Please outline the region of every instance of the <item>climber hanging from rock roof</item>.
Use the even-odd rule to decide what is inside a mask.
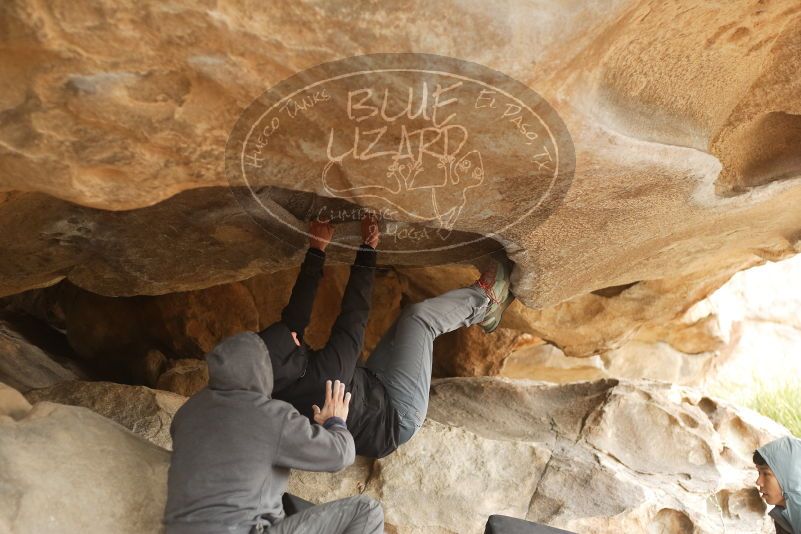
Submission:
[[[504,311],[514,298],[509,288],[510,264],[505,260],[490,258],[489,265],[475,283],[406,307],[382,338],[363,366],[358,364],[370,307],[380,232],[376,216],[368,215],[362,218],[362,243],[356,255],[342,301],[340,312],[333,326],[327,344],[319,350],[311,350],[302,339],[309,321],[316,292],[325,261],[325,250],[335,230],[331,223],[315,221],[310,223],[310,244],[287,305],[283,310],[280,320],[259,333],[269,348],[276,377],[275,397],[290,403],[310,419],[314,418],[322,401],[321,386],[327,380],[337,379],[345,383],[352,396],[348,426],[354,438],[357,454],[377,458],[386,456],[408,441],[421,427],[427,413],[433,361],[433,342],[437,336],[464,326],[479,324],[489,333],[496,328]]]

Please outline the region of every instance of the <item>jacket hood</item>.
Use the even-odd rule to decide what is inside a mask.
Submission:
[[[209,369],[209,389],[219,391],[228,391],[241,390],[258,392],[270,398],[273,390],[273,371],[268,350],[265,344],[259,336],[251,332],[244,332],[227,338],[214,347],[206,356]]]
[[[791,524],[794,533],[801,532],[801,439],[785,436],[769,443],[757,449],[773,472],[783,491],[786,502],[786,506],[781,515]]]

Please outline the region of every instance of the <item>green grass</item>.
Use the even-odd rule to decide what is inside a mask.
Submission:
[[[760,384],[751,398],[746,401],[746,406],[770,418],[786,427],[795,437],[801,437],[801,385],[789,382],[768,388],[767,384]]]
[[[763,380],[759,381],[755,380],[750,387],[745,388],[740,384],[716,384],[707,389],[710,394],[726,400],[736,405],[747,407],[783,425],[795,436],[801,438],[801,383],[790,381],[777,383]]]

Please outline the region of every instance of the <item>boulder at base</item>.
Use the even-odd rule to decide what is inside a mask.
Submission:
[[[121,426],[85,408],[42,402],[26,409],[19,397],[6,392],[11,388],[0,389],[0,473],[0,532],[19,534],[63,533],[98,534],[129,534],[160,533],[166,495],[166,479],[170,453],[152,444]],[[4,409],[8,398],[16,398],[14,411]]]

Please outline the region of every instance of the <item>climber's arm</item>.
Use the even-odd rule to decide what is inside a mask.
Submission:
[[[372,292],[376,267],[377,247],[380,235],[378,220],[370,214],[362,220],[362,232],[363,242],[358,251],[351,269],[338,316],[332,328],[328,342],[320,351],[320,357],[337,361],[339,373],[328,378],[337,378],[346,383],[350,383],[364,340],[364,334],[371,306]]]
[[[309,231],[311,235],[308,249],[294,286],[288,303],[282,312],[281,319],[291,332],[295,332],[298,338],[297,343],[302,340],[305,329],[309,322],[319,281],[323,274],[323,269],[325,261],[325,249],[333,235],[334,227],[330,222],[326,223],[311,221]]]

